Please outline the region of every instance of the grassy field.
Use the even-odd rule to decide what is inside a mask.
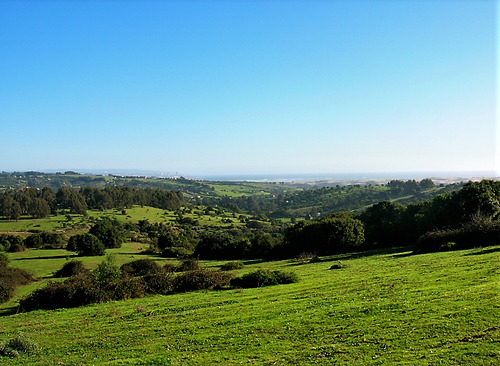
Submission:
[[[150,207],[135,206],[126,210],[124,215],[121,210],[112,209],[100,211],[98,210],[87,210],[87,216],[79,215],[58,215],[43,219],[35,219],[24,217],[18,221],[0,220],[0,233],[17,232],[24,232],[36,230],[41,231],[61,231],[66,232],[81,228],[87,228],[93,225],[93,220],[97,220],[103,218],[112,218],[117,220],[122,223],[136,223],[141,220],[147,220],[153,223],[158,222],[164,223],[175,222],[178,218],[177,212]],[[239,214],[234,214],[231,212],[227,212],[220,208],[212,211],[206,211],[206,206],[194,206],[191,208],[183,208],[181,211],[183,217],[195,220],[197,224],[206,227],[224,227],[231,226],[240,227],[245,225],[239,218],[249,218],[251,215]]]
[[[1,342],[22,331],[42,347],[37,354],[13,359],[0,359],[0,363],[12,365],[154,365],[257,364],[302,365],[323,364],[496,365],[500,356],[499,246],[483,249],[413,255],[403,249],[383,253],[379,252],[321,258],[321,262],[299,265],[293,261],[265,262],[249,261],[239,274],[259,268],[268,268],[296,271],[300,277],[299,283],[257,289],[208,291],[151,297],[54,311],[40,311],[1,316]],[[38,276],[48,276],[66,260],[64,251],[29,251],[10,255],[14,266],[32,269]],[[122,262],[136,258],[140,245],[131,244],[115,251],[117,261]],[[224,262],[202,262],[203,266],[216,268]],[[83,258],[90,267],[103,258]],[[340,269],[329,269],[340,260],[347,267]]]

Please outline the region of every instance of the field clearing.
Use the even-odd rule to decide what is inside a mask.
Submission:
[[[24,233],[27,235],[28,231],[47,231],[72,232],[76,231],[81,232],[93,225],[95,220],[106,218],[115,219],[121,223],[137,223],[141,220],[147,220],[153,223],[176,223],[179,217],[174,211],[145,206],[134,206],[123,211],[115,209],[101,210],[88,210],[86,216],[73,214],[69,215],[57,215],[42,219],[35,219],[26,217],[22,217],[19,221],[0,220],[0,233]],[[245,223],[240,221],[239,218],[250,218],[250,215],[242,214],[235,214],[219,209],[218,213],[215,212],[205,213],[206,206],[194,206],[194,208],[186,209],[182,211],[182,217],[195,220],[197,225],[208,227],[240,227],[245,226]]]
[[[24,332],[41,346],[41,350],[34,355],[5,360],[11,365],[79,364],[86,365],[182,365],[215,364],[230,365],[243,363],[288,365],[337,364],[400,364],[417,365],[442,364],[495,365],[500,355],[499,255],[500,246],[490,248],[416,255],[403,251],[396,251],[325,257],[320,262],[300,265],[293,261],[266,262],[250,261],[240,273],[260,268],[295,270],[300,276],[299,283],[255,289],[208,291],[151,297],[54,311],[39,311],[2,317],[2,339],[13,337],[19,330]],[[224,262],[201,262],[204,267],[216,267]],[[133,248],[124,248],[122,257],[133,256]],[[340,260],[347,268],[329,270]],[[12,265],[17,265],[21,258],[13,258]]]

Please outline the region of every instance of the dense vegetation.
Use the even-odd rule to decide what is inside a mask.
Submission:
[[[172,210],[178,209],[183,203],[183,193],[157,189],[136,189],[128,187],[107,187],[102,189],[89,187],[84,187],[78,190],[63,187],[54,192],[49,186],[42,189],[34,188],[23,188],[19,190],[6,191],[0,194],[0,215],[9,220],[18,220],[23,215],[39,218],[47,217],[51,214],[55,214],[60,210],[66,210],[70,213],[77,214],[85,214],[88,209],[101,210],[113,208],[120,209],[130,208],[134,205],[147,206]]]

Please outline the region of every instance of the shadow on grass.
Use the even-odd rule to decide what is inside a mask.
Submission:
[[[500,247],[494,247],[496,248],[481,249],[480,251],[464,254],[466,256],[473,256],[487,254],[491,253],[500,252]]]
[[[18,308],[17,306],[13,306],[11,307],[0,309],[0,317],[8,316],[17,314],[18,312]]]
[[[53,259],[70,258],[74,258],[79,257],[78,255],[74,254],[72,255],[61,255],[49,256],[45,256],[26,258],[20,258],[14,259],[17,261],[33,260],[48,259]]]
[[[404,246],[402,247],[396,247],[384,248],[369,250],[358,252],[345,253],[326,256],[322,256],[314,262],[323,262],[339,260],[346,260],[379,255],[391,255],[391,257],[404,257],[414,255],[413,252],[414,246]],[[288,265],[293,266],[302,265],[301,263],[297,263],[294,258],[290,260],[293,262]]]

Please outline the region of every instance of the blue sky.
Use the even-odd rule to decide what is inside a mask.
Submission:
[[[142,169],[186,174],[239,174],[443,171],[499,171],[496,156],[497,15],[496,1],[236,1],[150,1],[25,2],[5,1],[0,2],[0,170],[99,169]]]

